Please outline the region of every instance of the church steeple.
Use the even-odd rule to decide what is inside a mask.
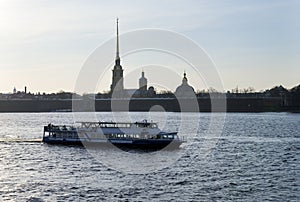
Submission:
[[[117,34],[117,38],[116,41],[117,39],[116,46],[116,60],[115,58],[116,62],[119,61],[120,61],[119,52],[119,36],[118,21],[119,21],[118,17],[116,21],[117,25],[117,29],[116,27]]]
[[[147,79],[145,78],[145,74],[143,70],[142,73],[140,80],[139,78],[139,90],[144,91],[144,92],[147,91]]]
[[[112,77],[111,92],[116,91],[122,91],[124,90],[123,77],[123,71],[122,67],[120,63],[119,48],[119,29],[118,27],[119,21],[118,17],[116,21],[117,26],[116,29],[117,34],[116,39],[116,54],[115,63],[114,67],[112,71],[113,74]]]

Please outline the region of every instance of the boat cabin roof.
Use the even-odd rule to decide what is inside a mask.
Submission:
[[[129,128],[133,126],[134,124],[136,127],[145,128],[156,128],[158,127],[157,123],[152,122],[148,122],[144,120],[145,121],[137,122],[133,122],[135,123],[129,122],[106,122],[102,121],[96,122],[77,122],[82,124],[80,125],[87,128],[91,127],[95,127],[112,128]]]

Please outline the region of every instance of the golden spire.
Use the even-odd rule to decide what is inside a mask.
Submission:
[[[118,23],[119,19],[118,17],[116,21],[117,25],[117,36],[116,51],[116,60],[120,59],[119,54],[119,36]]]

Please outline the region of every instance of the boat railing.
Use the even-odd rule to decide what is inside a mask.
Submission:
[[[77,132],[76,127],[72,126],[60,125],[56,125],[50,124],[46,126],[44,126],[44,131],[47,132],[73,132],[73,133]]]
[[[116,122],[110,121],[112,122],[106,122],[100,121],[98,122],[75,122],[81,124],[81,128],[118,128],[130,128],[134,126],[134,127],[145,128],[158,128],[158,127],[157,123],[144,121],[140,122],[133,122],[135,123],[129,122]]]

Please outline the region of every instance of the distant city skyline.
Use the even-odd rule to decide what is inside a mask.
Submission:
[[[257,91],[268,89],[280,84],[287,88],[292,88],[300,83],[299,77],[300,73],[300,46],[300,28],[298,20],[300,16],[300,3],[296,1],[178,1],[133,1],[129,2],[115,1],[35,1],[31,0],[27,1],[4,0],[0,2],[0,26],[2,30],[0,34],[0,93],[12,92],[14,87],[18,90],[22,90],[26,85],[29,92],[44,92],[73,91],[77,76],[83,64],[89,55],[100,45],[115,37],[115,18],[120,17],[120,34],[139,29],[150,28],[167,29],[184,35],[192,40],[205,50],[215,62],[224,85],[224,90],[253,87]],[[143,63],[130,56],[122,58],[122,41],[120,41],[120,53],[125,79],[124,84],[126,88],[137,88],[142,69],[150,83],[164,81],[165,77],[151,72],[158,68]],[[163,85],[168,86],[173,92],[181,82],[184,68],[178,64],[174,64],[177,74],[173,74],[169,83]],[[207,89],[193,74],[187,71],[188,83],[197,90]],[[111,77],[111,70],[98,91],[110,91]],[[132,66],[139,67],[139,71],[129,71]],[[115,58],[115,52],[111,52],[112,65]],[[153,54],[153,65],[157,56]],[[126,74],[131,78],[126,80]]]

